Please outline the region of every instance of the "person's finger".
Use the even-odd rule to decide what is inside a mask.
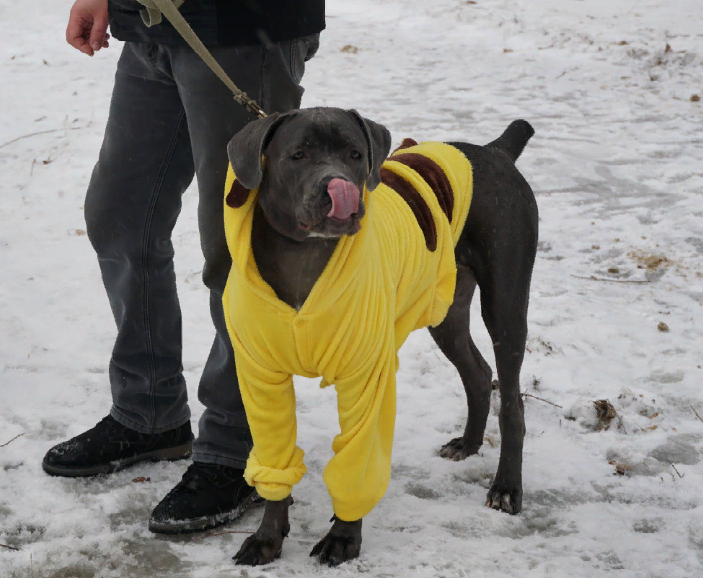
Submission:
[[[79,51],[89,56],[93,56],[94,55],[94,51],[87,42],[84,41],[82,45],[76,47]]]
[[[85,43],[84,30],[82,19],[73,16],[73,13],[69,20],[66,31],[66,41],[75,48],[80,50]]]
[[[90,31],[90,24],[81,16],[72,12],[70,15],[66,31],[66,40],[71,46],[82,52],[91,56],[93,55],[93,51],[86,39]]]
[[[105,37],[108,25],[108,18],[107,13],[94,16],[92,28],[90,35],[90,45],[94,51],[98,51],[102,47]]]

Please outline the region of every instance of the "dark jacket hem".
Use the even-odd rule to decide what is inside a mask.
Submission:
[[[186,0],[180,12],[206,46],[224,46],[251,45],[295,39],[322,31],[325,27],[324,0],[236,0]],[[185,42],[165,17],[160,24],[148,28],[142,21],[139,3],[134,0],[108,0],[110,32],[118,40],[130,42],[158,44],[169,46],[186,46]]]

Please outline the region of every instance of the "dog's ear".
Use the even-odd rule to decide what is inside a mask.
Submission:
[[[375,189],[381,180],[380,172],[381,166],[389,154],[391,143],[391,135],[387,128],[380,124],[362,117],[357,111],[352,109],[348,112],[358,121],[365,135],[369,152],[369,173],[366,182],[368,190],[371,191]]]
[[[286,118],[295,113],[275,113],[262,119],[258,119],[250,122],[231,139],[227,146],[228,157],[238,181],[245,189],[253,189],[259,186],[263,177],[261,164],[263,151],[273,135],[275,131]]]

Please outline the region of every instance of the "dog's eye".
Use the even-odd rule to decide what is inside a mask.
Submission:
[[[295,160],[299,160],[304,158],[305,157],[305,153],[302,151],[298,151],[292,155],[291,158],[291,159]]]
[[[357,160],[358,160],[362,158],[362,154],[358,151],[356,150],[352,150],[350,154],[351,158]]]

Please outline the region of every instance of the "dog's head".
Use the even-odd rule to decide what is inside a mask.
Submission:
[[[380,183],[380,167],[390,151],[391,137],[386,127],[361,117],[357,111],[331,108],[315,108],[274,114],[266,118],[251,122],[230,140],[227,151],[238,182],[228,196],[227,203],[236,207],[245,203],[249,189],[259,187],[259,203],[269,223],[280,232],[299,242],[311,236],[333,238],[356,233],[359,229],[359,222],[365,213],[363,198],[364,185],[370,192]]]

